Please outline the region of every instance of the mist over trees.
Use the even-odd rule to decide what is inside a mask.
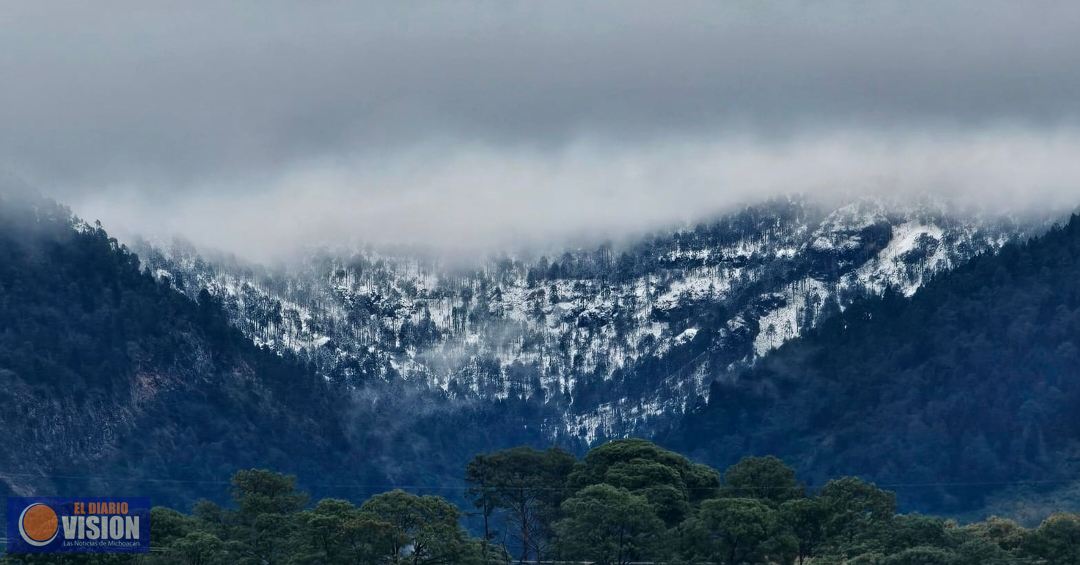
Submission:
[[[1080,263],[1080,216],[1031,241],[1007,245],[998,253],[981,256],[932,281],[909,299],[894,293],[858,301],[799,340],[792,341],[736,377],[712,382],[708,405],[689,415],[667,437],[671,445],[717,465],[729,464],[742,452],[775,453],[795,463],[814,481],[824,481],[836,468],[866,476],[885,484],[898,484],[905,499],[917,507],[944,511],[981,506],[996,485],[1019,484],[1030,493],[1051,493],[1076,481],[1076,465],[1072,455],[1080,446],[1076,416],[1080,411]]]
[[[882,485],[937,484],[934,473],[957,473],[972,483],[1040,477],[1067,482],[1072,402],[1075,290],[1080,222],[979,260],[929,285],[912,299],[895,296],[857,302],[812,335],[771,354],[740,379],[713,382],[710,399],[664,442],[726,472],[722,473],[641,440],[615,441],[588,451],[552,417],[569,402],[602,396],[602,390],[583,385],[572,400],[563,395],[509,394],[480,402],[444,403],[454,390],[419,391],[398,380],[328,378],[304,355],[258,345],[233,325],[225,299],[203,288],[192,298],[177,290],[182,281],[157,275],[101,227],[80,222],[61,206],[40,200],[21,204],[3,203],[0,321],[0,417],[10,434],[0,461],[13,473],[0,484],[8,494],[20,489],[102,493],[151,479],[154,500],[187,509],[193,496],[241,469],[273,467],[310,486],[314,507],[290,479],[256,473],[236,475],[238,495],[227,505],[222,491],[176,519],[182,533],[172,551],[195,551],[189,562],[252,560],[258,562],[405,561],[530,560],[780,562],[841,554],[873,563],[907,552],[909,562],[954,562],[971,549],[991,564],[998,554],[1046,560],[1067,548],[1076,517],[1057,515],[1030,531],[1008,522],[985,522],[973,530],[941,519],[897,514],[897,506],[960,508],[980,502],[943,487],[895,496],[861,479],[835,478],[853,471]],[[695,339],[642,363],[651,375],[672,374],[706,349]],[[537,374],[524,365],[505,370],[493,358],[475,363],[478,376],[526,391]],[[667,316],[696,315],[701,336],[717,328],[722,312],[701,309]],[[252,318],[256,333],[296,318],[271,306],[266,316]],[[422,311],[415,324],[386,339],[425,339],[428,323]],[[507,287],[496,285],[476,300],[491,317]],[[545,300],[576,302],[581,296],[544,280]],[[22,422],[42,416],[41,405],[71,417],[35,429]],[[650,383],[625,379],[622,394],[640,394]],[[317,524],[345,546],[332,544],[305,529]],[[418,485],[417,493],[380,493],[393,485]],[[748,453],[776,453],[780,458],[742,458]],[[581,332],[600,332],[579,315]],[[94,475],[77,475],[85,464],[99,470]],[[468,329],[474,311],[457,315]],[[837,451],[808,452],[817,444]],[[964,431],[954,438],[939,427]]]
[[[357,391],[319,373],[297,354],[258,346],[232,325],[221,298],[204,290],[189,298],[174,287],[179,282],[155,276],[137,256],[98,225],[85,223],[61,205],[34,194],[0,193],[0,428],[6,432],[6,447],[0,451],[0,496],[22,492],[75,492],[103,495],[125,490],[131,481],[153,479],[144,493],[163,503],[185,506],[198,496],[197,484],[220,482],[238,469],[266,465],[302,478],[329,477],[351,484],[418,483],[460,479],[462,465],[482,446],[505,447],[546,440],[541,429],[528,429],[537,407],[517,399],[448,409],[439,396],[396,384],[374,391]],[[463,436],[458,430],[468,427],[479,431]]]
[[[461,263],[421,254],[378,248],[322,249],[283,269],[261,267],[226,258],[203,256],[191,245],[139,245],[140,254],[150,270],[193,298],[205,289],[218,298],[231,323],[257,344],[295,355],[340,386],[357,391],[399,380],[460,403],[510,400],[529,404],[553,441],[569,435],[585,442],[628,436],[651,436],[699,404],[709,395],[709,382],[737,371],[782,343],[837,313],[857,298],[895,286],[911,293],[934,274],[1022,235],[1027,227],[1003,219],[954,216],[950,210],[928,201],[893,208],[881,201],[860,199],[841,205],[826,205],[808,198],[790,197],[761,202],[694,225],[678,226],[622,242],[533,253],[497,254]]]

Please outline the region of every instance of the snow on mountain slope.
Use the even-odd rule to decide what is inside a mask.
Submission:
[[[204,290],[221,299],[236,325],[256,343],[296,353],[316,364],[328,378],[359,387],[398,379],[440,392],[450,399],[496,401],[510,397],[534,400],[545,418],[560,421],[563,433],[591,440],[647,432],[667,418],[679,415],[708,393],[709,382],[753,362],[862,295],[892,289],[910,296],[933,275],[1025,234],[1024,227],[1004,219],[953,215],[942,205],[897,206],[863,198],[832,210],[795,197],[750,207],[708,223],[647,237],[627,246],[567,251],[554,258],[493,257],[470,269],[452,268],[435,260],[365,251],[348,254],[320,252],[289,270],[267,270],[225,261],[208,261],[182,245],[142,250],[149,267],[193,296]]]

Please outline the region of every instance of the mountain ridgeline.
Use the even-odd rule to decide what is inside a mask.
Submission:
[[[556,259],[498,260],[469,273],[428,262],[363,253],[346,260],[324,253],[289,272],[249,269],[179,249],[144,249],[140,257],[59,205],[37,197],[4,195],[0,202],[0,420],[10,440],[0,458],[0,490],[6,494],[140,492],[167,504],[186,505],[240,468],[269,467],[294,474],[316,494],[357,497],[403,485],[465,488],[460,469],[476,454],[521,445],[556,445],[578,455],[612,435],[650,435],[702,462],[724,468],[748,454],[778,454],[815,488],[831,477],[856,473],[899,491],[909,507],[960,514],[1022,484],[1059,487],[1072,480],[1079,437],[1077,370],[1080,246],[1079,220],[1025,243],[1026,228],[1002,220],[960,219],[928,205],[895,211],[867,200],[830,210],[793,199],[747,209],[711,224],[644,239],[634,245],[564,253]]]
[[[820,481],[839,469],[893,485],[907,498],[937,509],[977,506],[986,494],[1008,485],[1046,493],[1075,483],[1080,451],[1080,273],[1080,216],[1034,240],[1006,245],[998,253],[979,257],[935,280],[909,298],[891,292],[878,299],[863,300],[735,376],[714,381],[707,406],[683,420],[667,437],[670,444],[717,465],[735,459],[738,453],[773,453],[797,463],[803,475]]]
[[[0,454],[0,495],[137,492],[154,496],[157,502],[185,506],[222,478],[244,467],[271,466],[298,475],[302,481],[335,484],[335,488],[381,490],[387,486],[458,480],[462,463],[481,446],[501,447],[540,440],[527,434],[530,412],[512,402],[448,409],[424,395],[386,385],[377,397],[363,397],[327,380],[291,353],[257,346],[231,325],[219,300],[205,291],[192,300],[143,268],[138,258],[97,225],[89,225],[58,204],[31,194],[2,194],[0,202],[0,427],[5,431],[5,447]],[[471,425],[477,432],[462,437],[458,430]]]
[[[208,478],[244,465],[274,462],[300,472],[319,469],[324,451],[348,452],[336,402],[319,376],[301,367],[294,360],[255,346],[231,326],[218,305],[208,294],[196,303],[139,269],[138,258],[97,227],[78,220],[66,208],[34,195],[0,195],[0,420],[5,436],[5,449],[0,452],[0,493],[15,494],[130,488],[124,480]],[[161,482],[153,490],[167,500],[172,489],[190,491],[191,484]]]
[[[792,197],[750,207],[707,223],[649,236],[629,244],[568,251],[538,258],[495,257],[471,269],[444,265],[439,261],[372,251],[318,253],[291,269],[267,270],[227,261],[208,261],[184,244],[142,246],[141,254],[159,278],[166,278],[193,297],[205,290],[220,299],[233,324],[256,343],[298,355],[330,379],[358,389],[387,382],[405,382],[409,388],[430,390],[457,402],[528,401],[545,414],[536,424],[550,440],[569,437],[594,443],[605,438],[651,434],[708,397],[710,380],[740,370],[859,298],[893,289],[909,296],[931,277],[1025,234],[1027,228],[1007,219],[954,214],[940,203],[890,205],[866,198],[835,208]]]

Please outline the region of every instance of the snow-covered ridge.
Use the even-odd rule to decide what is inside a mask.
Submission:
[[[209,263],[188,248],[172,247],[142,251],[151,269],[194,297],[202,288],[221,299],[235,324],[257,343],[310,359],[330,378],[355,386],[398,379],[457,398],[497,399],[518,398],[541,403],[562,422],[563,433],[592,440],[647,431],[667,417],[676,416],[707,395],[710,381],[749,363],[795,337],[860,296],[892,288],[910,296],[932,276],[1026,233],[1023,227],[1002,218],[959,217],[936,205],[899,206],[863,199],[830,210],[796,198],[748,208],[710,223],[649,237],[625,247],[567,251],[558,256],[531,260],[499,256],[466,272],[417,257],[380,255],[372,252],[317,254],[288,273]]]

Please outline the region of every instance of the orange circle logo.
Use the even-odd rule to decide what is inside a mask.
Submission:
[[[39,547],[49,544],[57,536],[59,529],[59,520],[55,511],[50,507],[42,503],[35,503],[24,509],[19,518],[19,531],[21,536],[28,544]]]

